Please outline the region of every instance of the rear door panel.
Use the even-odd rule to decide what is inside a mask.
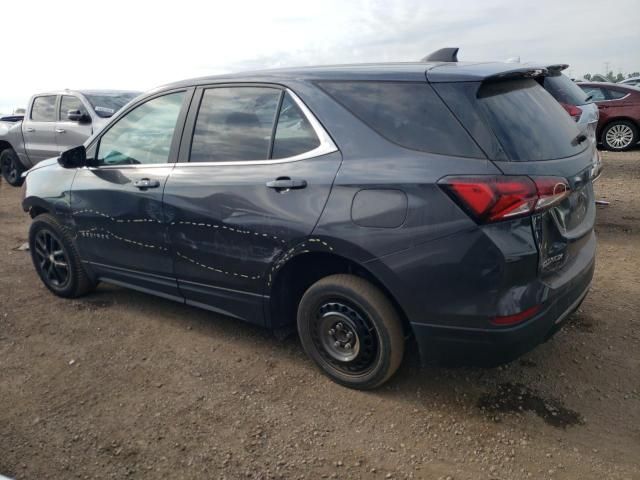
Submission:
[[[205,99],[208,89],[197,90],[187,121],[180,152],[180,160],[168,179],[164,195],[164,209],[169,229],[169,236],[179,288],[188,303],[254,323],[264,324],[264,293],[271,281],[271,267],[279,260],[285,258],[290,249],[311,234],[324,208],[342,158],[335,148],[313,150],[314,154],[271,160],[267,150],[264,159],[235,161],[227,156],[233,143],[226,143],[225,122],[239,118],[237,111],[211,109],[212,101],[202,117],[202,128],[204,139],[222,138],[222,144],[211,141],[205,151],[199,146],[194,158],[204,158],[205,163],[189,162],[193,132],[197,131],[196,126],[201,98]],[[267,184],[283,177],[306,183],[302,188],[283,189],[271,188]],[[275,89],[279,94],[285,90],[272,85],[250,85],[252,89]],[[252,145],[257,139],[248,134],[240,139],[246,145]],[[262,129],[270,117],[259,112],[262,117],[258,128]],[[216,161],[205,161],[208,150]],[[227,85],[219,87],[239,89],[242,85]],[[243,102],[244,94],[239,94],[238,101]],[[252,111],[241,115],[252,116]]]

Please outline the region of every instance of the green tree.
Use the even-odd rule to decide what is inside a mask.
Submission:
[[[590,73],[586,73],[583,77],[585,80],[590,81],[592,77]]]
[[[627,78],[631,78],[640,76],[640,72],[636,72],[638,71],[631,73],[627,74]]]

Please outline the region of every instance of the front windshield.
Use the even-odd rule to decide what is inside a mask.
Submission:
[[[98,116],[102,118],[108,118],[110,117],[130,101],[139,95],[139,92],[122,92],[102,93],[84,93],[85,96]]]

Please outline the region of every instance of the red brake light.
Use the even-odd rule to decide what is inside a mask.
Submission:
[[[573,119],[577,122],[582,114],[582,110],[576,106],[569,104],[564,103],[560,103],[562,106]]]
[[[480,223],[489,223],[528,215],[536,211],[540,211],[550,207],[564,199],[570,193],[568,182],[562,177],[538,177],[532,178],[524,176],[478,176],[476,177],[447,177],[439,182],[440,186],[466,211]]]

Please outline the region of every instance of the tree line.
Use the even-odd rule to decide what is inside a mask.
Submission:
[[[635,72],[626,74],[626,75],[620,72],[616,74],[613,73],[613,71],[609,71],[606,75],[598,74],[592,74],[588,73],[583,76],[584,80],[591,81],[596,81],[619,82],[627,78],[631,78],[640,76],[640,72]]]

